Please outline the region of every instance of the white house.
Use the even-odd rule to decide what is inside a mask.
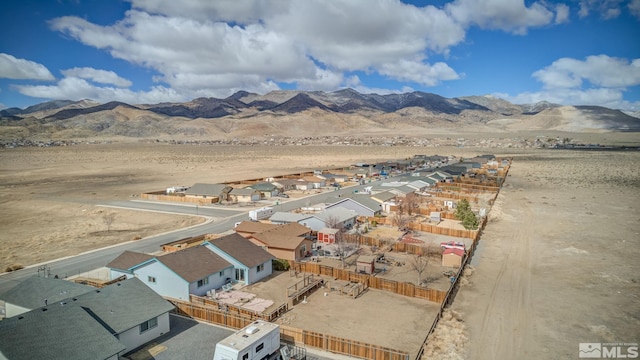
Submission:
[[[200,245],[160,256],[154,256],[127,251],[106,265],[111,271],[111,278],[115,278],[124,274],[128,277],[135,276],[160,295],[188,301],[190,294],[201,296],[206,295],[207,291],[219,288],[235,277],[233,265],[203,245]],[[147,257],[143,262],[138,261]]]
[[[380,202],[373,200],[370,196],[366,195],[349,195],[348,197],[340,198],[334,198],[335,202],[332,201],[329,205],[325,206],[327,210],[339,207],[354,211],[360,216],[374,216],[378,214],[382,211],[382,207]]]
[[[336,207],[329,209],[327,209],[323,212],[314,214],[310,217],[300,220],[299,223],[315,231],[319,231],[327,227],[340,227],[348,229],[355,225],[356,219],[358,215],[354,210],[352,210],[340,207]]]
[[[234,269],[234,281],[242,282],[247,285],[255,283],[272,274],[272,261],[275,257],[268,252],[237,233],[204,242],[204,246],[224,259],[233,265]]]

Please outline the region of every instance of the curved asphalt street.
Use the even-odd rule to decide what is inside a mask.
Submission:
[[[97,205],[149,211],[154,211],[184,215],[203,216],[207,218],[206,222],[199,225],[141,239],[94,250],[74,256],[54,260],[41,264],[32,265],[17,271],[0,274],[0,295],[28,277],[38,274],[38,268],[45,265],[50,271],[51,276],[57,275],[61,278],[85,272],[102,267],[126,250],[150,253],[160,250],[160,245],[188,237],[211,233],[221,233],[233,228],[234,224],[239,221],[248,220],[248,211],[207,206],[180,205],[141,201],[111,201]],[[357,185],[298,199],[279,199],[285,201],[273,206],[277,211],[287,211],[295,209],[307,204],[314,204],[319,203],[330,197],[362,190],[367,185]]]

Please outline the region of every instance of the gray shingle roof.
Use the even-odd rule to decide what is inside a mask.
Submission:
[[[211,244],[223,251],[246,266],[251,268],[264,263],[274,258],[275,257],[262,248],[256,245],[249,240],[236,233],[215,239],[209,241]]]
[[[378,202],[372,199],[370,195],[366,195],[352,194],[348,197],[375,212],[381,210],[381,204]]]
[[[340,207],[335,207],[331,208],[327,208],[324,212],[316,214],[313,216],[326,222],[329,218],[335,218],[339,222],[343,222],[350,219],[357,217],[357,213],[352,210]]]
[[[388,191],[385,191],[371,195],[371,196],[372,199],[376,199],[381,202],[389,201],[390,200],[395,198],[396,196],[397,195],[393,193]]]
[[[74,297],[87,293],[96,289],[90,286],[75,283],[60,279],[34,276],[26,279],[14,287],[3,294],[0,298],[6,302],[28,309],[33,309],[45,306],[44,299],[47,299],[48,303],[54,303],[67,298]]]
[[[154,256],[142,253],[135,252],[131,251],[125,251],[120,255],[106,265],[106,267],[116,269],[123,270],[127,270],[134,266],[142,263],[155,257]]]
[[[137,278],[131,278],[88,293],[77,297],[75,301],[68,299],[67,305],[73,304],[88,309],[90,313],[117,334],[137,326],[143,322],[172,310],[174,306]]]
[[[135,277],[98,289],[94,289],[83,294],[54,302],[49,301],[47,307],[41,307],[26,313],[0,321],[0,356],[10,359],[106,359],[124,350],[124,346],[113,336],[135,327],[142,323],[172,310],[175,307]],[[59,279],[41,278],[53,282]]]
[[[300,214],[296,213],[284,212],[278,211],[280,212],[275,212],[269,219],[270,221],[275,222],[286,222],[293,223],[298,222],[304,219],[312,217],[312,215],[308,214]]]
[[[207,276],[220,272],[224,269],[233,266],[231,264],[218,255],[214,253],[203,245],[196,246],[157,257],[156,259],[168,267],[187,282],[192,283]]]
[[[39,359],[62,360],[72,359],[85,360],[107,359],[125,350],[125,346],[118,341],[112,334],[96,321],[81,306],[61,306],[56,303],[47,307],[45,312],[41,308],[0,321],[0,359],[23,360]]]

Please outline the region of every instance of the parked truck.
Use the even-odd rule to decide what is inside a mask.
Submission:
[[[217,343],[214,355],[213,360],[259,360],[263,359],[274,360],[281,360],[306,359],[306,352],[301,348],[292,345],[282,344],[280,341],[280,330],[279,325],[261,320],[257,320]]]
[[[256,221],[269,218],[270,217],[274,214],[274,209],[271,207],[263,207],[263,208],[252,210],[249,212],[249,216],[250,220]]]

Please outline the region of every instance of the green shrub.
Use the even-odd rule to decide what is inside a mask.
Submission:
[[[272,262],[272,266],[273,270],[278,271],[286,271],[290,269],[290,265],[288,261],[283,259],[273,259]]]

